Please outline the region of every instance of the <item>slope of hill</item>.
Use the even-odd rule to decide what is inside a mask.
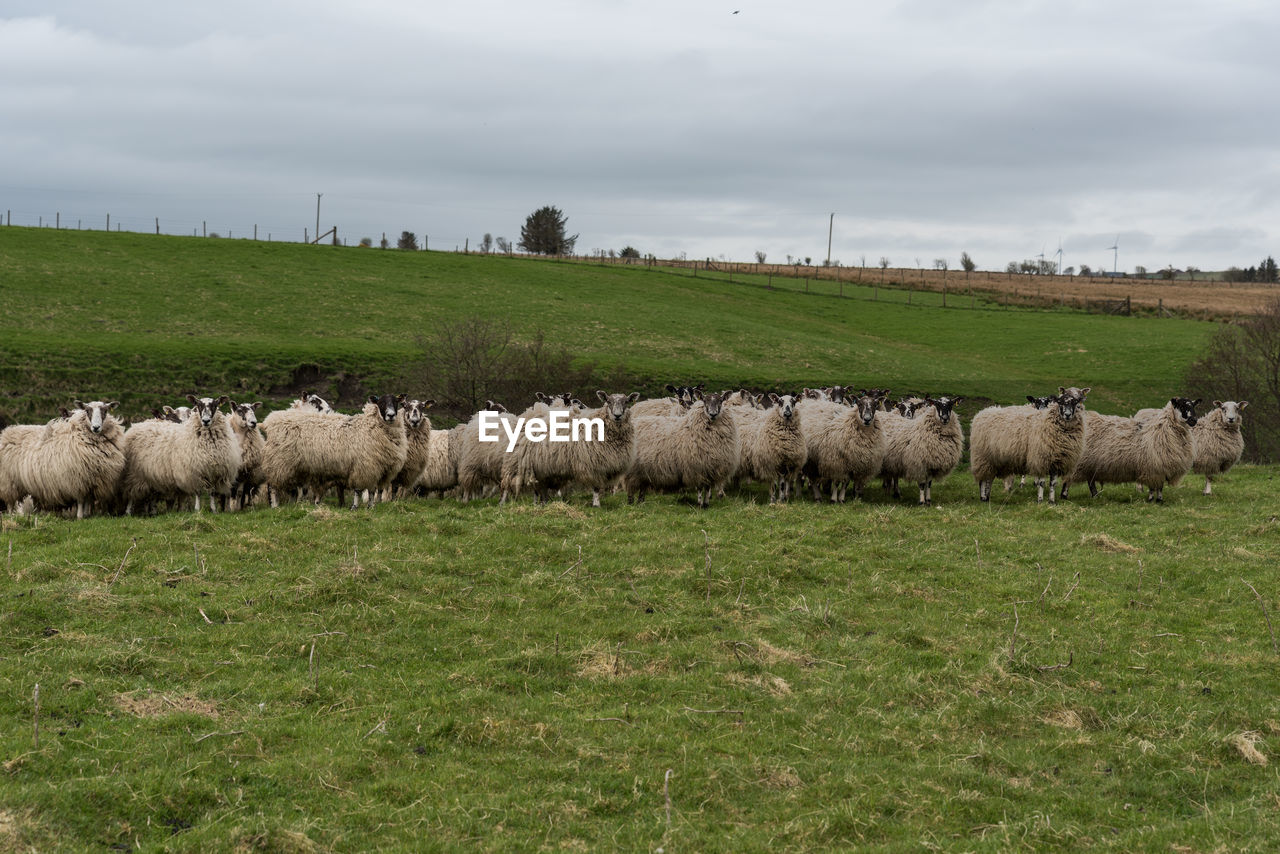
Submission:
[[[419,352],[415,339],[441,322],[473,315],[508,318],[517,332],[531,336],[539,330],[609,376],[640,377],[652,390],[673,379],[700,379],[715,385],[778,387],[835,383],[937,391],[998,400],[1020,400],[1026,393],[1063,384],[1091,385],[1100,409],[1134,409],[1176,391],[1183,368],[1196,355],[1213,325],[1180,319],[1102,317],[1069,311],[1017,310],[982,303],[946,308],[780,291],[634,268],[549,263],[509,257],[407,252],[131,234],[0,228],[0,291],[7,309],[0,318],[0,383],[10,417],[46,414],[73,396],[119,397],[131,412],[195,389],[267,397],[283,397],[300,384],[323,385],[348,404],[361,389],[397,384]]]

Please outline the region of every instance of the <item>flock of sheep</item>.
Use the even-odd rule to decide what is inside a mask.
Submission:
[[[116,402],[81,402],[46,424],[11,426],[0,433],[0,508],[13,512],[152,513],[162,506],[221,509],[286,500],[320,501],[330,490],[351,507],[421,493],[455,494],[463,501],[499,494],[503,503],[531,490],[540,502],[574,488],[591,489],[595,507],[606,490],[622,489],[630,502],[643,500],[648,491],[694,491],[702,508],[731,485],[751,481],[769,484],[770,501],[788,501],[805,482],[816,500],[844,501],[850,486],[856,498],[875,477],[898,499],[901,480],[918,485],[920,505],[932,503],[932,483],[948,476],[961,461],[965,438],[955,407],[963,398],[924,396],[890,401],[885,390],[805,389],[799,394],[757,394],[668,385],[669,397],[638,401],[639,395],[597,393],[599,406],[589,407],[569,394],[544,395],[518,416],[493,402],[469,421],[447,430],[434,430],[425,412],[433,403],[394,395],[372,396],[359,414],[341,415],[310,392],[258,422],[259,404],[188,395],[189,407],[165,408],[127,428],[113,414]],[[1041,501],[1047,483],[1051,504],[1074,483],[1087,483],[1094,496],[1099,483],[1138,483],[1154,501],[1191,470],[1205,475],[1204,494],[1210,494],[1212,479],[1239,461],[1243,448],[1241,421],[1246,401],[1215,401],[1209,414],[1197,418],[1198,399],[1172,398],[1164,408],[1141,410],[1132,417],[1098,415],[1084,408],[1089,389],[1060,387],[1057,394],[981,410],[970,423],[970,467],[985,502],[995,480],[1034,477]],[[534,441],[515,426],[550,420],[559,413],[601,422],[604,435],[572,442]],[[513,442],[482,441],[482,416],[503,422]]]

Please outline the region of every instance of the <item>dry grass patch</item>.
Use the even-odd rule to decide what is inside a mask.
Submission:
[[[1077,730],[1083,729],[1084,723],[1080,715],[1076,712],[1070,709],[1060,709],[1052,712],[1043,719],[1048,724],[1066,729]]]
[[[749,676],[737,673],[731,673],[726,676],[726,681],[733,685],[757,688],[775,697],[784,697],[792,694],[792,689],[789,683],[781,677],[770,674],[760,674]]]
[[[139,696],[137,692],[118,694],[114,699],[115,704],[120,710],[137,717],[151,718],[180,713],[194,714],[213,719],[220,719],[220,714],[216,704],[210,701],[203,700],[190,693],[171,697],[167,695],[154,693],[148,690],[145,695]]]
[[[1080,541],[1082,545],[1091,546],[1105,552],[1129,554],[1139,553],[1144,550],[1118,540],[1104,533],[1082,535]]]
[[[1231,734],[1225,740],[1227,744],[1235,749],[1245,761],[1251,764],[1262,766],[1268,766],[1268,757],[1259,750],[1258,745],[1262,738],[1258,732],[1252,731],[1245,731]]]

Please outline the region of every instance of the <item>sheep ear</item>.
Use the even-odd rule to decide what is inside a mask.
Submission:
[[[262,405],[262,401],[256,401],[249,405],[251,408],[255,410],[259,409]]]
[[[608,396],[606,392],[601,389],[596,389],[596,397],[603,402],[607,402]]]
[[[665,389],[666,391],[674,393],[680,391],[677,387],[672,384],[666,384]]]
[[[1058,387],[1059,393],[1059,395],[1065,394],[1066,390],[1066,388],[1061,386]]]
[[[769,393],[768,397],[772,402],[776,404],[780,401],[779,395],[775,393]]]
[[[1027,394],[1026,399],[1029,403],[1030,403],[1034,404],[1036,402],[1036,398],[1034,396],[1028,395]]]
[[[628,395],[627,400],[628,404],[634,404],[641,396],[639,391],[633,392]]]
[[[224,394],[219,397],[215,405],[215,408],[224,405],[228,403],[230,399],[229,396]]]
[[[194,405],[197,401],[196,397],[192,394],[186,394],[186,398],[188,402]]]
[[[1241,400],[1237,403],[1238,408],[1242,410],[1248,406],[1248,401]]]
[[[535,393],[535,399],[539,402],[545,403],[549,401],[549,397],[541,391]]]
[[[1212,401],[1212,406],[1216,408],[1222,406],[1222,401],[1216,399]]]
[[[962,396],[959,396],[952,399],[952,407],[958,406],[958,405],[966,399]]]
[[[433,399],[428,399],[422,402],[422,406],[424,409],[432,407],[437,402]]]
[[[376,404],[378,403],[378,396],[370,394],[368,398],[368,402]]]
[[[1200,405],[1202,401],[1203,400],[1198,398],[1193,401],[1191,401],[1191,406],[1195,407]]]

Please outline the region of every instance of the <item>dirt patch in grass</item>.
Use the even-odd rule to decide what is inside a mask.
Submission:
[[[148,691],[143,694],[136,692],[115,695],[114,702],[119,709],[134,716],[150,718],[179,713],[195,714],[217,720],[221,716],[215,703],[201,699],[190,693],[171,696]]]
[[[1105,552],[1129,554],[1140,553],[1142,549],[1118,540],[1104,533],[1081,535],[1081,545],[1091,546]]]

